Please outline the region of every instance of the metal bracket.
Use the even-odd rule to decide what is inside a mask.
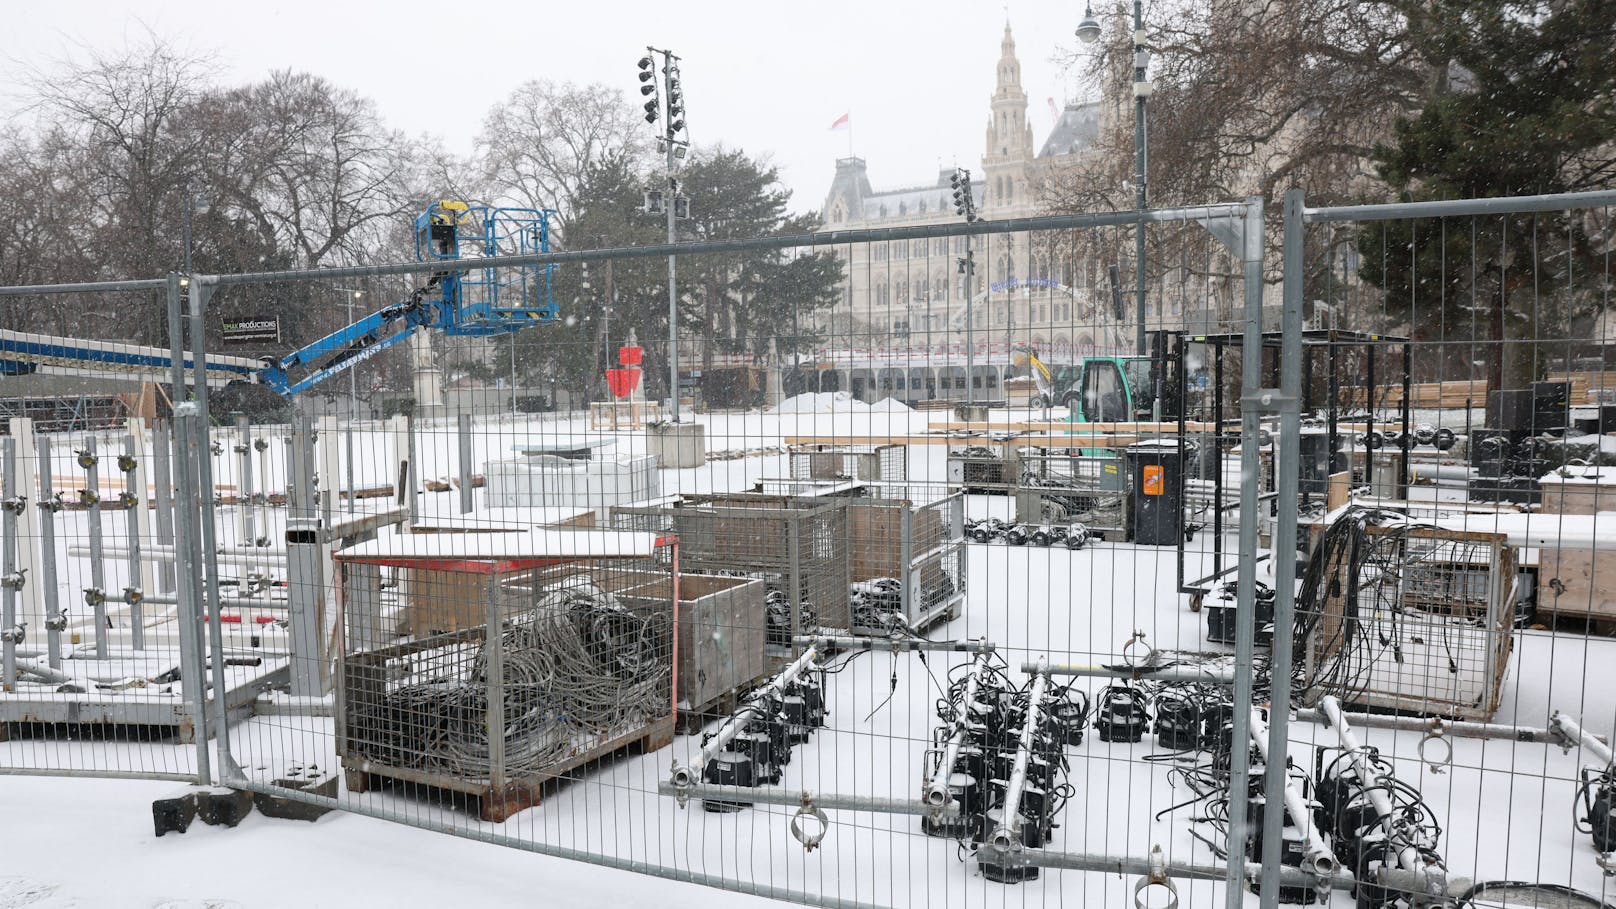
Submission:
[[[1218,215],[1197,219],[1219,243],[1238,259],[1243,258],[1246,250],[1245,239],[1245,215],[1232,215]]]
[[[1286,394],[1278,389],[1258,389],[1253,398],[1258,410],[1269,413],[1295,412],[1299,402],[1298,398]]]
[[[0,511],[15,514],[20,514],[25,510],[27,502],[27,497],[22,495],[17,495],[0,500]]]
[[[1154,662],[1155,648],[1146,642],[1146,633],[1137,628],[1121,650],[1124,664],[1130,667],[1138,667],[1150,665]],[[1129,653],[1137,646],[1142,646],[1144,650],[1143,656],[1134,656]]]
[[[26,574],[28,569],[24,568],[20,568],[4,575],[0,575],[0,589],[7,589],[17,591],[22,590],[26,584]]]

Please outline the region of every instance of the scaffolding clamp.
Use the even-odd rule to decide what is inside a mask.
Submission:
[[[1152,848],[1148,861],[1148,872],[1137,881],[1133,888],[1135,909],[1177,909],[1179,901],[1176,887],[1168,875],[1166,859],[1158,843]],[[1167,898],[1165,903],[1155,906],[1146,896],[1146,891],[1153,887],[1160,887],[1166,891]]]
[[[805,852],[812,852],[819,846],[829,829],[829,820],[824,811],[815,804],[811,793],[804,791],[801,798],[801,805],[790,821],[789,828],[793,837],[804,846]]]

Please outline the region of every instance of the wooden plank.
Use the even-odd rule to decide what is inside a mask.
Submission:
[[[1129,422],[1125,421],[1107,422],[1023,421],[1011,422],[949,421],[936,426],[944,431],[957,432],[996,432],[1063,433],[1069,432],[1146,434],[1151,433],[1177,433],[1180,425],[1175,421],[1149,422]],[[1186,421],[1185,431],[1199,433],[1216,431],[1216,423],[1200,421]]]
[[[1348,470],[1332,474],[1328,477],[1326,510],[1332,512],[1346,505],[1350,495],[1350,481],[1351,475]]]

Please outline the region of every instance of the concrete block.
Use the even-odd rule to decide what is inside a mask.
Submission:
[[[205,823],[218,826],[235,827],[251,812],[253,805],[252,792],[226,788],[209,788],[197,792],[198,815]]]
[[[155,835],[160,837],[169,832],[185,833],[198,813],[198,793],[192,789],[175,795],[154,800],[152,804],[152,810]]]
[[[684,469],[701,467],[706,463],[705,432],[704,424],[692,423],[665,423],[652,425],[647,428],[648,452],[657,459],[662,469]]]

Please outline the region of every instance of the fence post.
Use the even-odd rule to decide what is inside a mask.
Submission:
[[[1243,228],[1244,313],[1241,484],[1238,585],[1237,589],[1235,678],[1231,694],[1234,706],[1228,808],[1226,907],[1242,906],[1246,865],[1247,813],[1251,749],[1249,729],[1252,700],[1255,623],[1255,577],[1258,541],[1260,456],[1259,449],[1260,410],[1255,406],[1261,382],[1264,211],[1261,197],[1249,198]]]
[[[193,382],[196,398],[195,455],[198,471],[198,493],[195,498],[200,508],[200,532],[195,535],[201,546],[201,576],[205,584],[205,600],[209,622],[214,714],[217,727],[215,731],[220,783],[227,784],[242,778],[241,770],[232,759],[229,737],[228,710],[228,680],[225,666],[216,537],[215,490],[212,469],[208,383],[205,348],[205,314],[213,289],[211,285],[202,283],[196,274],[190,278],[191,297],[190,324]]]
[[[472,414],[462,412],[458,417],[458,468],[460,484],[459,509],[462,514],[470,513],[473,509],[472,466]]]
[[[172,272],[167,276],[167,319],[170,338],[172,423],[169,440],[172,456],[169,463],[174,481],[173,538],[175,553],[173,568],[180,620],[181,672],[182,689],[191,703],[193,736],[196,749],[197,783],[205,785],[212,781],[205,676],[205,657],[201,631],[200,584],[196,573],[201,548],[196,533],[196,466],[194,457],[196,406],[186,399],[184,328],[181,278]]]
[[[323,694],[321,663],[323,658],[321,604],[324,595],[323,566],[320,550],[321,524],[315,498],[310,418],[300,411],[295,419],[289,454],[288,498],[289,510],[286,535],[288,608],[290,624],[290,668],[292,695],[300,697],[316,697]]]
[[[1286,762],[1291,694],[1296,558],[1297,509],[1286,504],[1297,501],[1300,459],[1303,238],[1304,191],[1293,189],[1284,194],[1283,285],[1281,368],[1281,385],[1278,406],[1280,421],[1275,469],[1279,503],[1272,548],[1275,572],[1274,632],[1271,648],[1271,690],[1264,791],[1265,798],[1261,863],[1264,869],[1280,868],[1287,782]],[[1260,898],[1263,909],[1277,908],[1280,887],[1264,884]],[[1242,598],[1241,609],[1248,608]]]
[[[157,420],[153,423],[151,445],[153,468],[152,482],[155,490],[155,515],[153,537],[159,549],[176,546],[174,531],[172,449],[172,421]],[[159,591],[166,594],[175,592],[175,564],[173,559],[165,558],[156,563],[156,584]]]

